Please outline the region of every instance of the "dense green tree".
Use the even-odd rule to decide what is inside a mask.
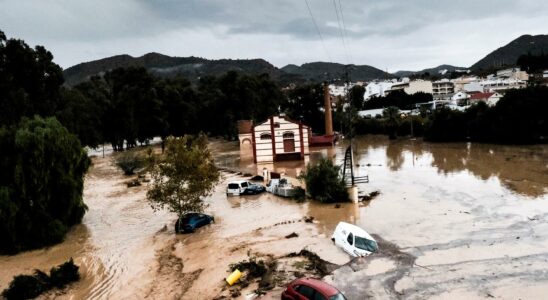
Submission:
[[[82,197],[84,177],[90,162],[78,139],[67,131],[55,118],[44,119],[37,117],[31,119],[24,118],[17,126],[4,127],[0,128],[0,207],[0,253],[10,253],[60,242],[70,227],[80,222],[86,210]]]
[[[36,46],[33,50],[24,41],[15,39],[7,39],[4,33],[0,31],[0,125],[8,125],[17,124],[23,116],[33,117],[33,115],[48,116],[54,115],[58,107],[59,101],[59,88],[63,83],[63,77],[61,68],[53,62],[53,55],[42,46]]]
[[[383,110],[383,117],[385,122],[385,126],[390,139],[396,139],[397,137],[397,130],[399,125],[401,121],[400,110],[396,107],[394,105]]]
[[[307,125],[312,127],[312,130],[316,133],[324,133],[324,111],[323,113],[324,101],[323,86],[320,84],[310,84],[296,87],[287,91],[287,101],[282,106],[282,111],[285,111],[290,118],[299,121],[301,121]]]
[[[365,89],[363,86],[359,85],[355,85],[350,89],[349,94],[350,103],[353,108],[359,111],[363,109],[364,107],[364,99]]]
[[[413,109],[415,103],[423,103],[432,101],[432,95],[430,94],[420,92],[410,95],[407,94],[403,91],[395,91],[390,93],[384,97],[374,97],[365,102],[364,109],[377,109],[392,106],[398,107],[400,109]]]
[[[95,101],[92,98],[84,96],[82,92],[77,89],[63,88],[61,91],[61,99],[58,111],[56,113],[57,119],[72,133],[78,136],[82,144],[95,148],[99,146],[99,144],[103,142],[103,134],[101,117],[103,113],[103,109],[100,105],[101,102]]]

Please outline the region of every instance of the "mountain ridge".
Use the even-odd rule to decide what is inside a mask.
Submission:
[[[148,53],[138,57],[122,54],[82,63],[69,67],[63,71],[67,85],[74,85],[84,81],[90,77],[120,67],[144,67],[157,76],[172,77],[179,75],[186,77],[192,81],[197,81],[200,77],[209,75],[218,76],[232,70],[258,75],[266,73],[272,78],[284,84],[294,82],[298,83],[309,81],[317,82],[326,81],[345,81],[347,69],[349,71],[352,81],[363,81],[411,76],[428,72],[432,75],[438,74],[440,70],[446,69],[450,72],[459,69],[469,69],[477,73],[515,66],[519,56],[531,53],[537,55],[543,53],[548,53],[548,35],[522,35],[509,43],[491,52],[470,67],[459,67],[447,64],[418,71],[408,71],[402,70],[391,74],[369,65],[347,65],[329,62],[314,62],[304,63],[300,65],[290,64],[280,68],[261,58],[249,59],[208,59],[194,56],[184,57],[169,56],[154,52]]]

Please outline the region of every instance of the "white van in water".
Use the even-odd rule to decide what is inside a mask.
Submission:
[[[354,257],[366,256],[378,250],[378,245],[374,238],[369,235],[366,231],[359,227],[345,222],[340,222],[337,226],[332,236],[332,240],[347,253]]]
[[[244,180],[239,180],[241,181],[233,181],[228,183],[227,190],[227,195],[234,195],[236,196],[244,193],[245,189],[246,190],[250,183],[249,182]]]

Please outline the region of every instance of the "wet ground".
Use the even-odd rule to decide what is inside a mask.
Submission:
[[[299,203],[269,195],[227,198],[223,183],[241,176],[225,173],[221,184],[207,201],[210,205],[207,211],[215,216],[216,223],[189,235],[173,235],[173,214],[152,211],[145,200],[146,186],[127,188],[125,182],[129,180],[112,163],[112,157],[94,158],[94,164],[86,179],[84,197],[89,209],[81,225],[75,227],[63,243],[53,247],[12,256],[0,256],[0,288],[4,289],[15,274],[32,272],[33,268],[48,269],[73,256],[82,269],[83,279],[60,294],[48,295],[49,298],[88,299],[209,299],[221,294],[229,265],[248,258],[248,254],[280,256],[306,248],[317,253],[324,259],[342,266],[326,279],[336,285],[351,299],[377,298],[444,299],[458,298],[543,299],[548,288],[548,146],[504,146],[463,144],[430,144],[410,140],[391,142],[383,138],[368,137],[355,140],[355,163],[361,173],[369,175],[370,183],[359,187],[365,193],[378,190],[382,193],[370,202],[357,204],[322,205],[311,202]],[[346,254],[332,245],[329,238],[338,221],[354,222],[377,237],[382,248],[378,254],[351,262]],[[216,141],[212,144],[220,165],[252,173],[261,173],[263,166],[254,166],[248,150],[241,153],[236,144]],[[343,143],[334,149],[313,149],[309,159],[313,162],[322,156],[334,157],[339,163],[347,146]],[[286,162],[270,166],[290,176],[297,176],[305,165],[299,162]],[[278,299],[282,288],[277,288],[263,298]],[[303,216],[315,216],[315,223],[302,223]],[[284,238],[293,231],[300,236],[290,239]]]

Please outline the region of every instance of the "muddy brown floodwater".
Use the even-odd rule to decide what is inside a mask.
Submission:
[[[86,177],[84,199],[89,208],[81,225],[76,226],[60,245],[10,256],[0,256],[0,288],[4,289],[15,274],[30,273],[36,268],[46,270],[72,257],[81,267],[82,280],[63,291],[46,295],[41,298],[85,299],[210,299],[225,293],[223,281],[231,264],[247,259],[249,255],[279,257],[306,248],[340,267],[324,279],[340,288],[351,299],[377,298],[382,299],[450,299],[454,298],[543,299],[548,290],[548,146],[507,146],[467,144],[432,144],[409,140],[389,141],[382,137],[361,137],[355,140],[355,159],[358,172],[369,175],[370,182],[359,187],[362,194],[380,190],[380,196],[361,204],[323,205],[312,202],[298,203],[268,194],[243,197],[226,197],[225,182],[243,177],[225,172],[221,182],[207,201],[210,207],[205,211],[214,215],[216,222],[189,235],[175,235],[173,229],[174,215],[163,211],[154,212],[145,200],[147,185],[127,189],[125,183],[129,180],[114,166],[112,156],[92,159],[94,164]],[[370,257],[351,261],[345,253],[333,245],[329,238],[339,220],[355,223],[376,236],[382,249]],[[253,165],[249,149],[241,151],[236,144],[216,140],[211,144],[219,165],[255,174],[261,172],[264,166]],[[312,162],[323,156],[332,157],[338,162],[342,160],[346,142],[332,149],[314,148],[308,160]],[[304,167],[304,162],[285,162],[267,166],[290,176],[297,176]],[[283,287],[277,287],[263,299],[278,299]],[[302,223],[303,216],[314,216],[315,223]],[[286,239],[294,231],[299,237]],[[251,291],[244,291],[241,298]]]

